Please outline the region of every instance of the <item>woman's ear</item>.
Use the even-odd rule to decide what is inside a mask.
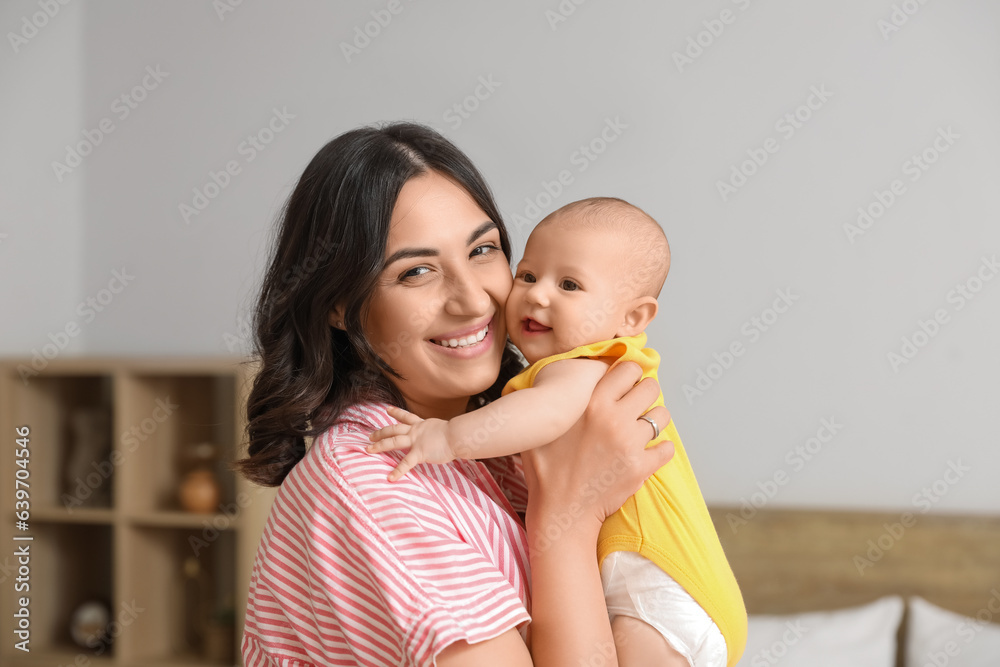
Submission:
[[[344,317],[343,310],[344,312],[343,306],[337,305],[329,312],[329,323],[332,327],[343,330],[345,328],[343,323]]]
[[[635,299],[625,314],[616,334],[617,337],[633,336],[645,330],[658,313],[658,303],[654,297],[644,296]]]

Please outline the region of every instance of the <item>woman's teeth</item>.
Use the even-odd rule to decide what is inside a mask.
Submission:
[[[463,347],[475,344],[483,340],[488,332],[488,325],[475,334],[470,335],[466,337],[457,339],[439,340],[441,341],[431,339],[431,342],[444,347]]]

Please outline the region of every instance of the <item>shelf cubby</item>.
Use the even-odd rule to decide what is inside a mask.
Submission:
[[[233,476],[226,468],[226,463],[235,456],[235,419],[234,408],[235,378],[230,375],[187,374],[183,375],[153,374],[129,374],[121,379],[123,394],[118,428],[121,434],[121,453],[130,459],[129,473],[123,482],[123,495],[129,499],[128,511],[136,513],[179,511],[178,491],[184,468],[184,453],[187,448],[202,443],[211,443],[218,448],[214,471],[220,484],[220,505],[232,501],[234,494]]]
[[[110,461],[112,436],[112,379],[108,374],[80,374],[10,379],[15,390],[11,395],[10,414],[17,417],[17,424],[28,424],[31,429],[31,440],[45,447],[46,455],[38,454],[32,458],[31,496],[34,508],[52,510],[57,509],[111,508],[114,468]]]
[[[110,605],[113,598],[113,544],[111,526],[103,525],[46,523],[31,526],[30,533],[33,539],[29,542],[16,542],[17,546],[28,544],[30,553],[30,576],[29,587],[32,637],[31,642],[32,652],[70,652],[96,658],[96,652],[74,645],[69,629],[71,616],[78,606],[91,600]],[[106,655],[113,653],[113,641],[110,649],[101,652]]]
[[[123,572],[122,598],[132,600],[143,610],[127,633],[122,634],[121,650],[127,659],[143,664],[175,662],[222,665],[230,664],[236,648],[236,634],[230,616],[221,612],[232,608],[235,591],[235,574],[231,564],[235,558],[234,531],[216,531],[206,535],[206,531],[187,528],[132,527],[125,529],[123,537],[124,559],[129,569]],[[230,617],[229,624],[218,623],[221,616]],[[146,576],[149,571],[159,572],[157,577]],[[213,648],[216,655],[207,655]]]

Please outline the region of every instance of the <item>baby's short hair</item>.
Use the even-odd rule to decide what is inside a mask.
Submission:
[[[635,295],[658,297],[667,276],[670,265],[670,249],[666,236],[658,222],[641,209],[622,199],[611,197],[593,197],[569,203],[553,212],[538,223],[538,228],[552,224],[582,225],[589,228],[612,233],[621,241],[624,248],[629,249],[627,270],[636,281]]]

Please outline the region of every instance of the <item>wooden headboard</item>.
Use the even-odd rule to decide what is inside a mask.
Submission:
[[[973,618],[983,610],[1000,586],[1000,515],[960,515],[883,513],[854,511],[764,508],[753,512],[733,507],[711,507],[710,512],[750,614],[786,614],[820,610],[830,610],[867,603],[886,595],[919,596],[939,606]],[[904,618],[900,632],[901,643],[906,623]]]

